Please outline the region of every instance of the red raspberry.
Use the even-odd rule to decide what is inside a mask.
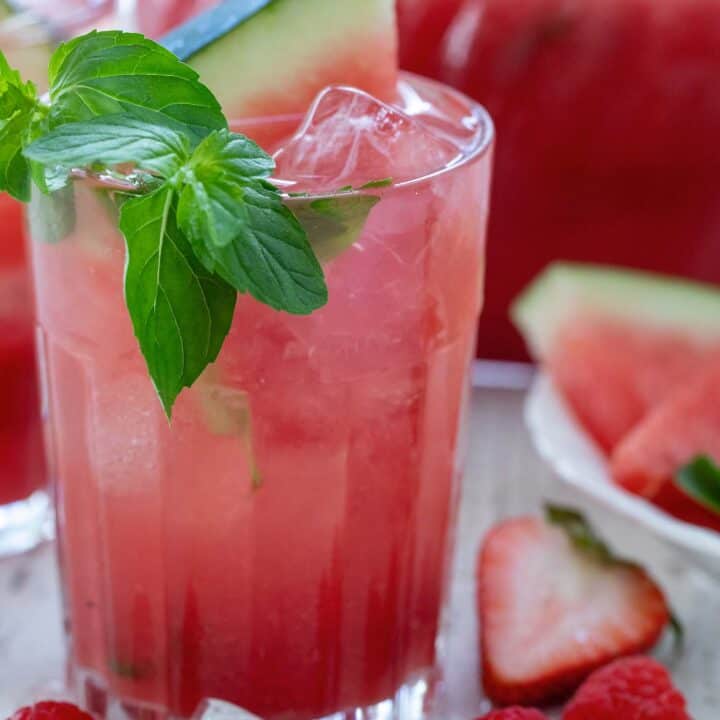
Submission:
[[[581,687],[563,714],[563,720],[655,720],[691,720],[687,712],[685,699],[675,687],[667,670],[652,658],[632,657],[617,661],[593,673]]]
[[[493,711],[479,720],[547,720],[546,716],[538,710],[519,707],[512,707]]]
[[[17,710],[9,720],[93,720],[92,716],[72,704],[64,702],[45,701]]]

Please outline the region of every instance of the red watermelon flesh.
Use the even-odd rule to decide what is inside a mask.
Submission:
[[[720,345],[703,345],[692,338],[680,336],[675,332],[634,325],[618,320],[584,316],[567,324],[558,334],[546,361],[550,374],[579,421],[603,450],[609,455],[632,429],[640,422],[679,385],[683,385],[714,360],[720,359]]]
[[[612,474],[615,481],[629,491],[647,498],[670,513],[684,520],[720,530],[720,516],[702,507],[675,487],[673,478],[677,471],[699,455],[707,455],[720,465],[720,362],[715,361],[712,366],[677,385],[665,398],[616,448],[611,459]]]

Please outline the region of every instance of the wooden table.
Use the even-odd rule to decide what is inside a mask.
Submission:
[[[538,511],[545,499],[583,506],[612,543],[625,554],[641,559],[663,583],[687,629],[686,652],[672,663],[677,682],[689,697],[694,720],[720,720],[720,579],[714,579],[692,565],[692,559],[668,547],[641,529],[592,506],[553,476],[535,455],[522,420],[523,392],[516,390],[476,388],[472,398],[469,458],[454,566],[454,578],[441,646],[444,681],[442,717],[446,720],[470,720],[480,714],[484,706],[478,683],[477,628],[474,607],[474,565],[478,544],[489,525],[500,517]],[[48,546],[23,557],[0,562],[0,720],[24,702],[60,692],[63,659],[60,619],[60,602],[52,547]],[[671,655],[668,642],[660,651],[667,660]],[[521,382],[524,373],[520,370],[515,379]]]

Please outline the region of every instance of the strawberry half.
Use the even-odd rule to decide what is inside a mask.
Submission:
[[[615,558],[580,515],[573,511],[556,508],[548,510],[553,523],[534,517],[525,517],[504,522],[489,532],[479,558],[478,571],[479,591],[478,595],[484,687],[489,698],[499,705],[542,705],[566,699],[590,673],[618,657],[645,652],[656,644],[671,616],[662,591],[639,566]]]

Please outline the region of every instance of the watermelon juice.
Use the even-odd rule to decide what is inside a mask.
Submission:
[[[445,15],[456,0],[400,0],[402,66],[447,81],[486,105],[496,121],[499,136],[489,240],[488,302],[481,321],[481,352],[487,356],[516,358],[524,356],[521,340],[509,323],[507,309],[512,299],[550,261],[558,259],[611,263],[720,283],[720,192],[716,178],[720,169],[720,107],[715,82],[720,72],[720,2],[711,0],[466,0],[450,21]]]
[[[450,90],[418,78],[401,82],[397,102],[406,114],[347,87],[323,92],[297,136],[275,147],[280,182],[296,191],[327,192],[393,176],[395,183],[364,191],[380,197],[358,239],[325,265],[331,301],[309,317],[281,314],[244,295],[239,298],[232,329],[217,362],[176,405],[171,426],[165,418],[137,346],[123,299],[124,248],[111,204],[96,189],[77,182],[73,193],[33,200],[33,261],[49,398],[49,431],[59,483],[60,532],[74,683],[86,705],[103,716],[120,709],[146,717],[189,716],[204,698],[224,698],[264,718],[313,718],[387,702],[399,718],[416,717],[430,678],[446,578],[459,475],[458,441],[481,297],[493,127],[482,109]],[[264,142],[291,134],[299,122],[268,119],[239,126]],[[60,242],[41,242],[50,230]],[[48,202],[53,212],[38,212]]]

